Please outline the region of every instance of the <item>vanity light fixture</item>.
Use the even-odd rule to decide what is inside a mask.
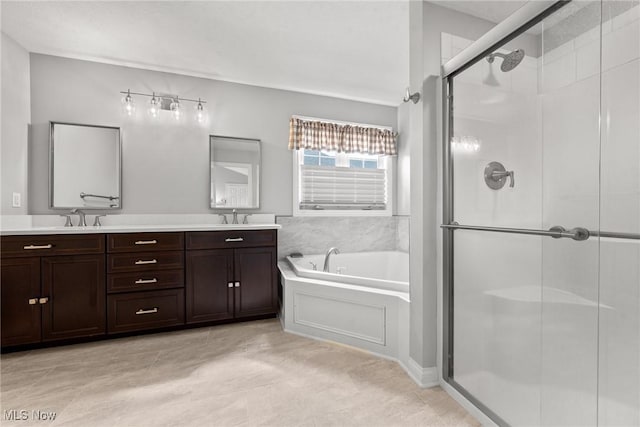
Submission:
[[[126,95],[122,100],[123,107],[124,113],[128,116],[133,116],[135,113],[135,104],[132,97],[131,96],[130,90],[127,90]],[[120,92],[123,93],[125,92]]]
[[[155,91],[152,95],[152,98],[149,103],[149,107],[148,111],[150,116],[153,118],[157,118],[159,115],[162,108],[162,102],[161,98],[155,96]]]
[[[134,116],[135,112],[135,104],[132,96],[142,96],[151,98],[148,105],[148,115],[155,119],[159,117],[162,110],[167,110],[171,112],[175,120],[180,121],[184,115],[185,111],[183,106],[183,102],[192,102],[196,104],[194,116],[197,123],[203,123],[207,121],[207,113],[204,105],[206,101],[199,98],[196,100],[194,99],[182,98],[176,95],[160,94],[153,92],[152,94],[132,92],[129,90],[119,92],[125,96],[122,98],[123,110],[127,116]]]
[[[202,104],[202,102],[200,98],[199,99],[196,108],[195,118],[198,123],[202,123],[205,121],[206,117],[206,113]]]
[[[182,109],[179,98],[177,97],[171,102],[170,106],[170,110],[172,113],[174,118],[178,121],[181,119],[182,115]]]

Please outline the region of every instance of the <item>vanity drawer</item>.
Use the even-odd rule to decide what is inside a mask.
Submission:
[[[184,251],[169,251],[165,252],[130,253],[126,254],[107,254],[107,273],[131,272],[163,270],[172,269],[183,269],[184,265]]]
[[[107,289],[108,293],[127,292],[145,290],[151,290],[171,288],[179,288],[184,287],[184,270],[161,270],[159,271],[154,271],[131,273],[125,273],[109,274],[107,278]]]
[[[202,249],[239,248],[246,247],[252,247],[275,246],[277,239],[276,230],[247,230],[243,231],[216,231],[186,232],[186,248],[195,250]]]
[[[168,251],[184,250],[184,233],[180,232],[172,232],[170,233],[139,233],[109,234],[107,237],[107,252],[111,253],[124,252]]]
[[[180,325],[184,324],[185,317],[184,306],[184,290],[180,289],[108,295],[108,334]]]
[[[45,235],[23,236],[2,236],[0,239],[1,256],[6,258],[15,257],[50,256],[57,255],[88,254],[100,254],[105,252],[105,235],[101,234],[78,234],[76,235]]]

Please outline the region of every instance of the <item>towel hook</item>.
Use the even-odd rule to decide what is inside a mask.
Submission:
[[[420,93],[416,92],[412,94],[410,93],[410,89],[408,86],[406,89],[405,97],[403,98],[403,102],[407,102],[412,101],[416,105],[419,101],[421,97]]]

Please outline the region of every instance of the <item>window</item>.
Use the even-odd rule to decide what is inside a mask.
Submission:
[[[391,215],[389,204],[389,167],[391,163],[389,156],[360,153],[339,153],[322,150],[301,149],[295,152],[294,183],[294,214],[299,215]]]

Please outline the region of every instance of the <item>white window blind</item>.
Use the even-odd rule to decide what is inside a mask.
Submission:
[[[385,209],[387,200],[386,187],[386,169],[374,169],[318,166],[300,165],[300,209]]]

